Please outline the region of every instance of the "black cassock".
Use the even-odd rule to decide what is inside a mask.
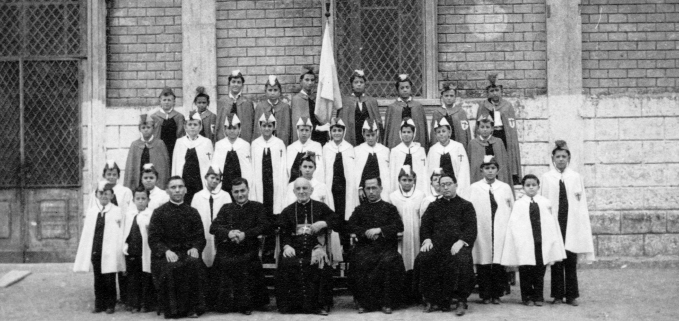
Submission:
[[[284,209],[278,217],[278,223],[280,227],[280,234],[281,250],[276,277],[276,301],[279,311],[283,313],[297,312],[316,313],[322,308],[329,308],[332,304],[332,267],[327,263],[321,268],[316,264],[311,264],[312,251],[317,247],[326,248],[326,253],[330,254],[326,245],[329,238],[329,231],[334,228],[336,218],[334,213],[326,204],[313,200],[311,200],[305,204],[295,202]],[[309,234],[309,225],[319,221],[327,222],[327,228],[314,235]],[[287,258],[283,256],[283,251],[286,245],[291,246],[296,251],[296,256]]]
[[[392,308],[402,302],[403,284],[405,268],[402,256],[398,251],[398,233],[404,230],[402,220],[395,206],[381,200],[374,203],[367,202],[356,207],[349,221],[349,226],[351,233],[355,234],[358,241],[351,253],[349,274],[350,288],[357,303],[366,310],[375,310],[385,307]],[[371,228],[381,228],[381,233],[376,240],[369,240],[364,233]]]
[[[197,210],[184,203],[178,205],[172,202],[168,202],[154,210],[149,224],[148,241],[152,254],[151,270],[158,295],[158,303],[159,313],[163,312],[167,318],[174,317],[181,317],[193,312],[200,314],[205,311],[204,286],[206,279],[205,265],[200,255],[206,244],[203,226],[200,215]],[[179,257],[176,262],[167,262],[166,255],[167,249],[173,252]],[[193,248],[197,249],[199,253],[197,258],[192,257],[186,253]]]
[[[473,205],[459,196],[455,196],[449,200],[441,197],[429,205],[421,219],[420,237],[422,241],[428,239],[432,240],[433,248],[426,252],[420,252],[415,261],[415,281],[419,286],[419,290],[425,300],[433,305],[448,306],[453,298],[465,303],[475,286],[475,279],[472,256],[472,247],[477,236],[476,214]],[[464,247],[455,255],[451,255],[451,247],[460,239],[469,245]]]
[[[259,257],[259,241],[258,236],[267,232],[270,228],[270,224],[266,217],[264,207],[260,202],[249,201],[242,205],[233,203],[225,204],[220,210],[217,216],[213,221],[209,232],[215,236],[215,242],[217,251],[213,267],[216,271],[217,279],[210,281],[218,283],[216,310],[222,312],[226,312],[250,310],[269,304],[268,292],[266,287],[262,263]],[[245,239],[239,243],[232,242],[227,235],[233,230],[239,230],[245,233]]]
[[[187,191],[184,200],[186,204],[191,204],[194,195],[203,189],[203,185],[201,177],[200,169],[200,165],[197,154],[195,148],[191,148],[187,150],[185,157],[185,163],[183,169],[183,174],[182,176],[185,182],[186,189]]]

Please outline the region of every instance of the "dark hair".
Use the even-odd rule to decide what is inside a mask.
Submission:
[[[234,178],[231,182],[231,187],[237,186],[243,184],[244,184],[249,188],[247,179],[240,177],[236,178]]]
[[[300,169],[302,165],[304,162],[309,162],[313,163],[315,168],[317,168],[317,165],[315,160],[315,156],[307,155],[306,155],[301,158],[301,160],[299,165]]]
[[[522,180],[522,186],[525,186],[526,182],[531,179],[535,180],[537,182],[538,186],[540,185],[540,181],[538,177],[536,175],[532,174],[528,174],[524,176]]]
[[[477,121],[480,123],[491,123],[489,124],[494,125],[494,120],[490,117],[483,117],[485,118],[481,118]]]
[[[203,97],[205,97],[207,100],[208,106],[210,103],[210,98],[205,89],[203,86],[200,86],[196,88],[196,92],[197,94],[194,99],[194,104],[196,103],[198,98]]]
[[[300,75],[300,80],[303,80],[305,75],[309,74],[310,75],[314,76],[314,80],[316,80],[316,75],[313,70],[313,68],[309,67],[305,67],[307,71]]]
[[[149,191],[145,189],[142,185],[140,185],[135,188],[133,192],[133,198],[136,193],[145,193],[147,197],[147,198],[151,196],[150,195]]]
[[[109,169],[108,164],[106,165],[105,166],[102,172],[102,177],[105,177],[106,171],[109,170],[115,169],[117,172],[118,176],[120,176],[121,171],[116,162],[114,165],[114,167],[110,168]]]
[[[228,82],[230,85],[231,80],[239,78],[241,79],[243,84],[245,83],[245,82],[244,78],[241,73],[238,73],[240,74],[233,76],[235,75],[230,74],[228,77]]]
[[[571,156],[571,154],[569,150],[564,148],[562,148],[558,146],[552,150],[552,156],[554,156],[555,155],[557,151],[566,151],[569,157]]]
[[[170,182],[174,181],[175,180],[181,180],[185,185],[185,181],[184,180],[181,176],[175,175],[173,176],[172,176],[167,180],[167,184],[165,185],[169,186]]]
[[[366,182],[369,180],[377,179],[378,186],[382,187],[382,181],[380,177],[378,176],[375,177],[373,177],[365,178],[363,182],[362,186],[366,186]]]
[[[159,174],[157,170],[156,170],[154,166],[149,169],[143,169],[141,173],[142,177],[144,173],[153,173],[155,176],[157,180],[159,176]]]
[[[280,83],[280,82],[277,81],[275,85],[271,85],[268,81],[265,84],[265,90],[266,92],[266,88],[270,86],[273,87],[273,86],[277,86],[279,90],[281,93],[282,95],[282,87]]]
[[[367,80],[365,76],[361,76],[356,74],[357,73],[353,73],[351,77],[350,75],[349,81],[350,79],[350,84],[353,84],[353,82],[356,78],[360,78],[364,80],[365,83]]]
[[[447,177],[451,178],[455,184],[457,184],[457,180],[454,174],[450,173],[446,171],[443,171],[439,179],[439,183],[443,178]]]
[[[409,76],[406,80],[403,80],[397,79],[395,83],[395,87],[398,92],[399,89],[399,84],[402,82],[408,82],[410,84],[411,88],[414,86],[412,81]]]
[[[401,120],[404,122],[403,125],[400,126],[399,131],[400,131],[405,127],[411,128],[411,129],[414,133],[416,129],[416,127],[412,125],[407,123],[407,120],[413,119],[409,117],[407,117]]]

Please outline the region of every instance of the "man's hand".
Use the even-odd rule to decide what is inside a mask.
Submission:
[[[238,234],[241,233],[239,230],[232,230],[228,232],[228,237],[232,242],[237,243],[239,243],[239,239]]]
[[[366,195],[363,189],[361,189],[363,188],[359,189],[359,198],[361,201],[365,201],[366,199]]]
[[[128,252],[129,245],[126,243],[124,243],[122,250],[122,252],[125,256],[129,255]]]
[[[195,248],[191,248],[191,249],[187,251],[187,254],[194,258],[199,258],[199,253],[197,249]]]
[[[166,258],[168,262],[173,263],[177,261],[178,260],[178,256],[172,251],[170,250],[168,250],[164,253],[166,254]]]
[[[323,125],[320,125],[316,126],[315,130],[317,131],[321,131],[325,132],[329,131],[329,127],[330,125],[331,124],[327,123]]]
[[[430,239],[427,239],[423,241],[420,251],[423,252],[427,252],[433,248],[433,245]]]
[[[294,248],[288,245],[287,244],[284,248],[284,254],[283,252],[284,257],[294,257],[296,254]]]
[[[451,248],[451,253],[452,255],[456,255],[466,244],[464,241],[460,240],[456,241]]]
[[[327,223],[324,221],[318,221],[314,223],[310,226],[310,227],[313,233],[315,234],[321,231],[322,229],[327,227]]]
[[[239,231],[237,235],[238,243],[242,242],[245,238],[245,234],[246,233]]]
[[[366,237],[372,240],[376,240],[382,232],[380,228],[374,228],[366,231],[365,234]]]

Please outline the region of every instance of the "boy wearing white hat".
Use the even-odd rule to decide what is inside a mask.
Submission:
[[[400,137],[400,124],[406,118],[412,118],[416,127],[416,134],[413,141],[419,142],[425,149],[429,149],[429,137],[427,129],[426,118],[424,110],[421,104],[413,99],[412,94],[413,80],[406,74],[402,74],[397,77],[395,84],[398,93],[398,97],[395,102],[390,105],[387,110],[385,124],[384,133],[385,137],[384,142],[388,148],[392,148],[396,146],[401,142]]]
[[[242,129],[239,115],[231,114],[224,119],[223,130],[226,136],[215,144],[215,150],[211,165],[215,171],[223,173],[221,179],[221,189],[228,193],[233,198],[231,187],[232,181],[237,178],[244,178],[251,182],[253,178],[253,171],[251,154],[251,146],[249,142],[241,138]],[[254,193],[250,193],[250,197],[254,197]]]
[[[457,195],[467,200],[469,199],[470,177],[469,161],[464,146],[458,142],[451,140],[451,127],[446,118],[444,117],[439,122],[435,122],[434,128],[438,142],[430,148],[427,157],[427,172],[430,176],[435,169],[442,168],[443,172],[454,175],[457,182]]]
[[[254,178],[252,185],[256,195],[255,200],[263,204],[269,218],[280,213],[285,208],[286,190],[288,182],[288,177],[286,169],[286,147],[283,141],[279,138],[272,135],[278,125],[277,117],[270,113],[262,113],[259,119],[259,130],[261,135],[253,141],[251,153],[252,157],[252,164],[254,171]]]
[[[385,131],[377,100],[373,97],[366,94],[365,90],[367,79],[363,70],[354,70],[349,80],[351,84],[352,91],[351,95],[343,96],[342,99],[343,106],[338,112],[338,117],[342,119],[344,123],[351,125],[346,129],[347,133],[345,138],[348,143],[357,146],[365,142],[362,136],[362,127],[365,120],[372,119],[376,121],[381,132]]]
[[[302,158],[310,152],[315,156],[314,162],[316,163],[316,170],[314,173],[314,179],[321,183],[325,183],[325,169],[323,163],[323,146],[312,139],[313,123],[309,117],[301,117],[297,120],[296,127],[297,136],[299,139],[287,147],[287,168],[290,183],[294,182],[301,174],[299,169],[301,164]]]
[[[233,70],[228,77],[229,87],[229,95],[218,102],[217,113],[215,142],[219,141],[227,136],[225,130],[222,126],[228,117],[230,119],[236,114],[240,122],[241,138],[249,144],[254,139],[255,117],[255,110],[254,103],[242,94],[243,87],[245,83],[244,77],[240,70]]]
[[[180,176],[184,179],[187,191],[185,197],[186,204],[191,204],[191,200],[195,194],[203,189],[205,185],[204,177],[210,165],[213,154],[213,144],[208,138],[198,135],[202,127],[202,118],[198,112],[192,111],[185,125],[186,136],[177,140],[173,155],[172,168],[171,172],[173,176]]]
[[[367,201],[363,188],[363,183],[366,179],[380,177],[382,186],[387,187],[391,187],[391,180],[389,168],[389,162],[390,152],[388,148],[378,142],[379,141],[380,133],[377,122],[371,119],[369,119],[364,122],[362,129],[362,134],[365,140],[364,143],[354,148],[354,152],[356,156],[356,160],[354,174],[354,187],[358,194],[360,203]],[[381,199],[389,203],[389,188],[383,188]]]
[[[281,98],[282,92],[282,87],[278,79],[275,75],[270,75],[265,85],[265,92],[267,99],[258,103],[255,110],[255,120],[257,123],[254,129],[253,141],[262,135],[261,128],[259,125],[259,121],[264,114],[273,115],[276,120],[276,125],[274,133],[274,136],[280,139],[286,147],[291,143],[291,107]]]

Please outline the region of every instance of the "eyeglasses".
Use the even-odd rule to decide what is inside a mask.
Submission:
[[[440,186],[445,187],[450,187],[454,185],[456,183],[450,182],[446,183],[440,183]]]

